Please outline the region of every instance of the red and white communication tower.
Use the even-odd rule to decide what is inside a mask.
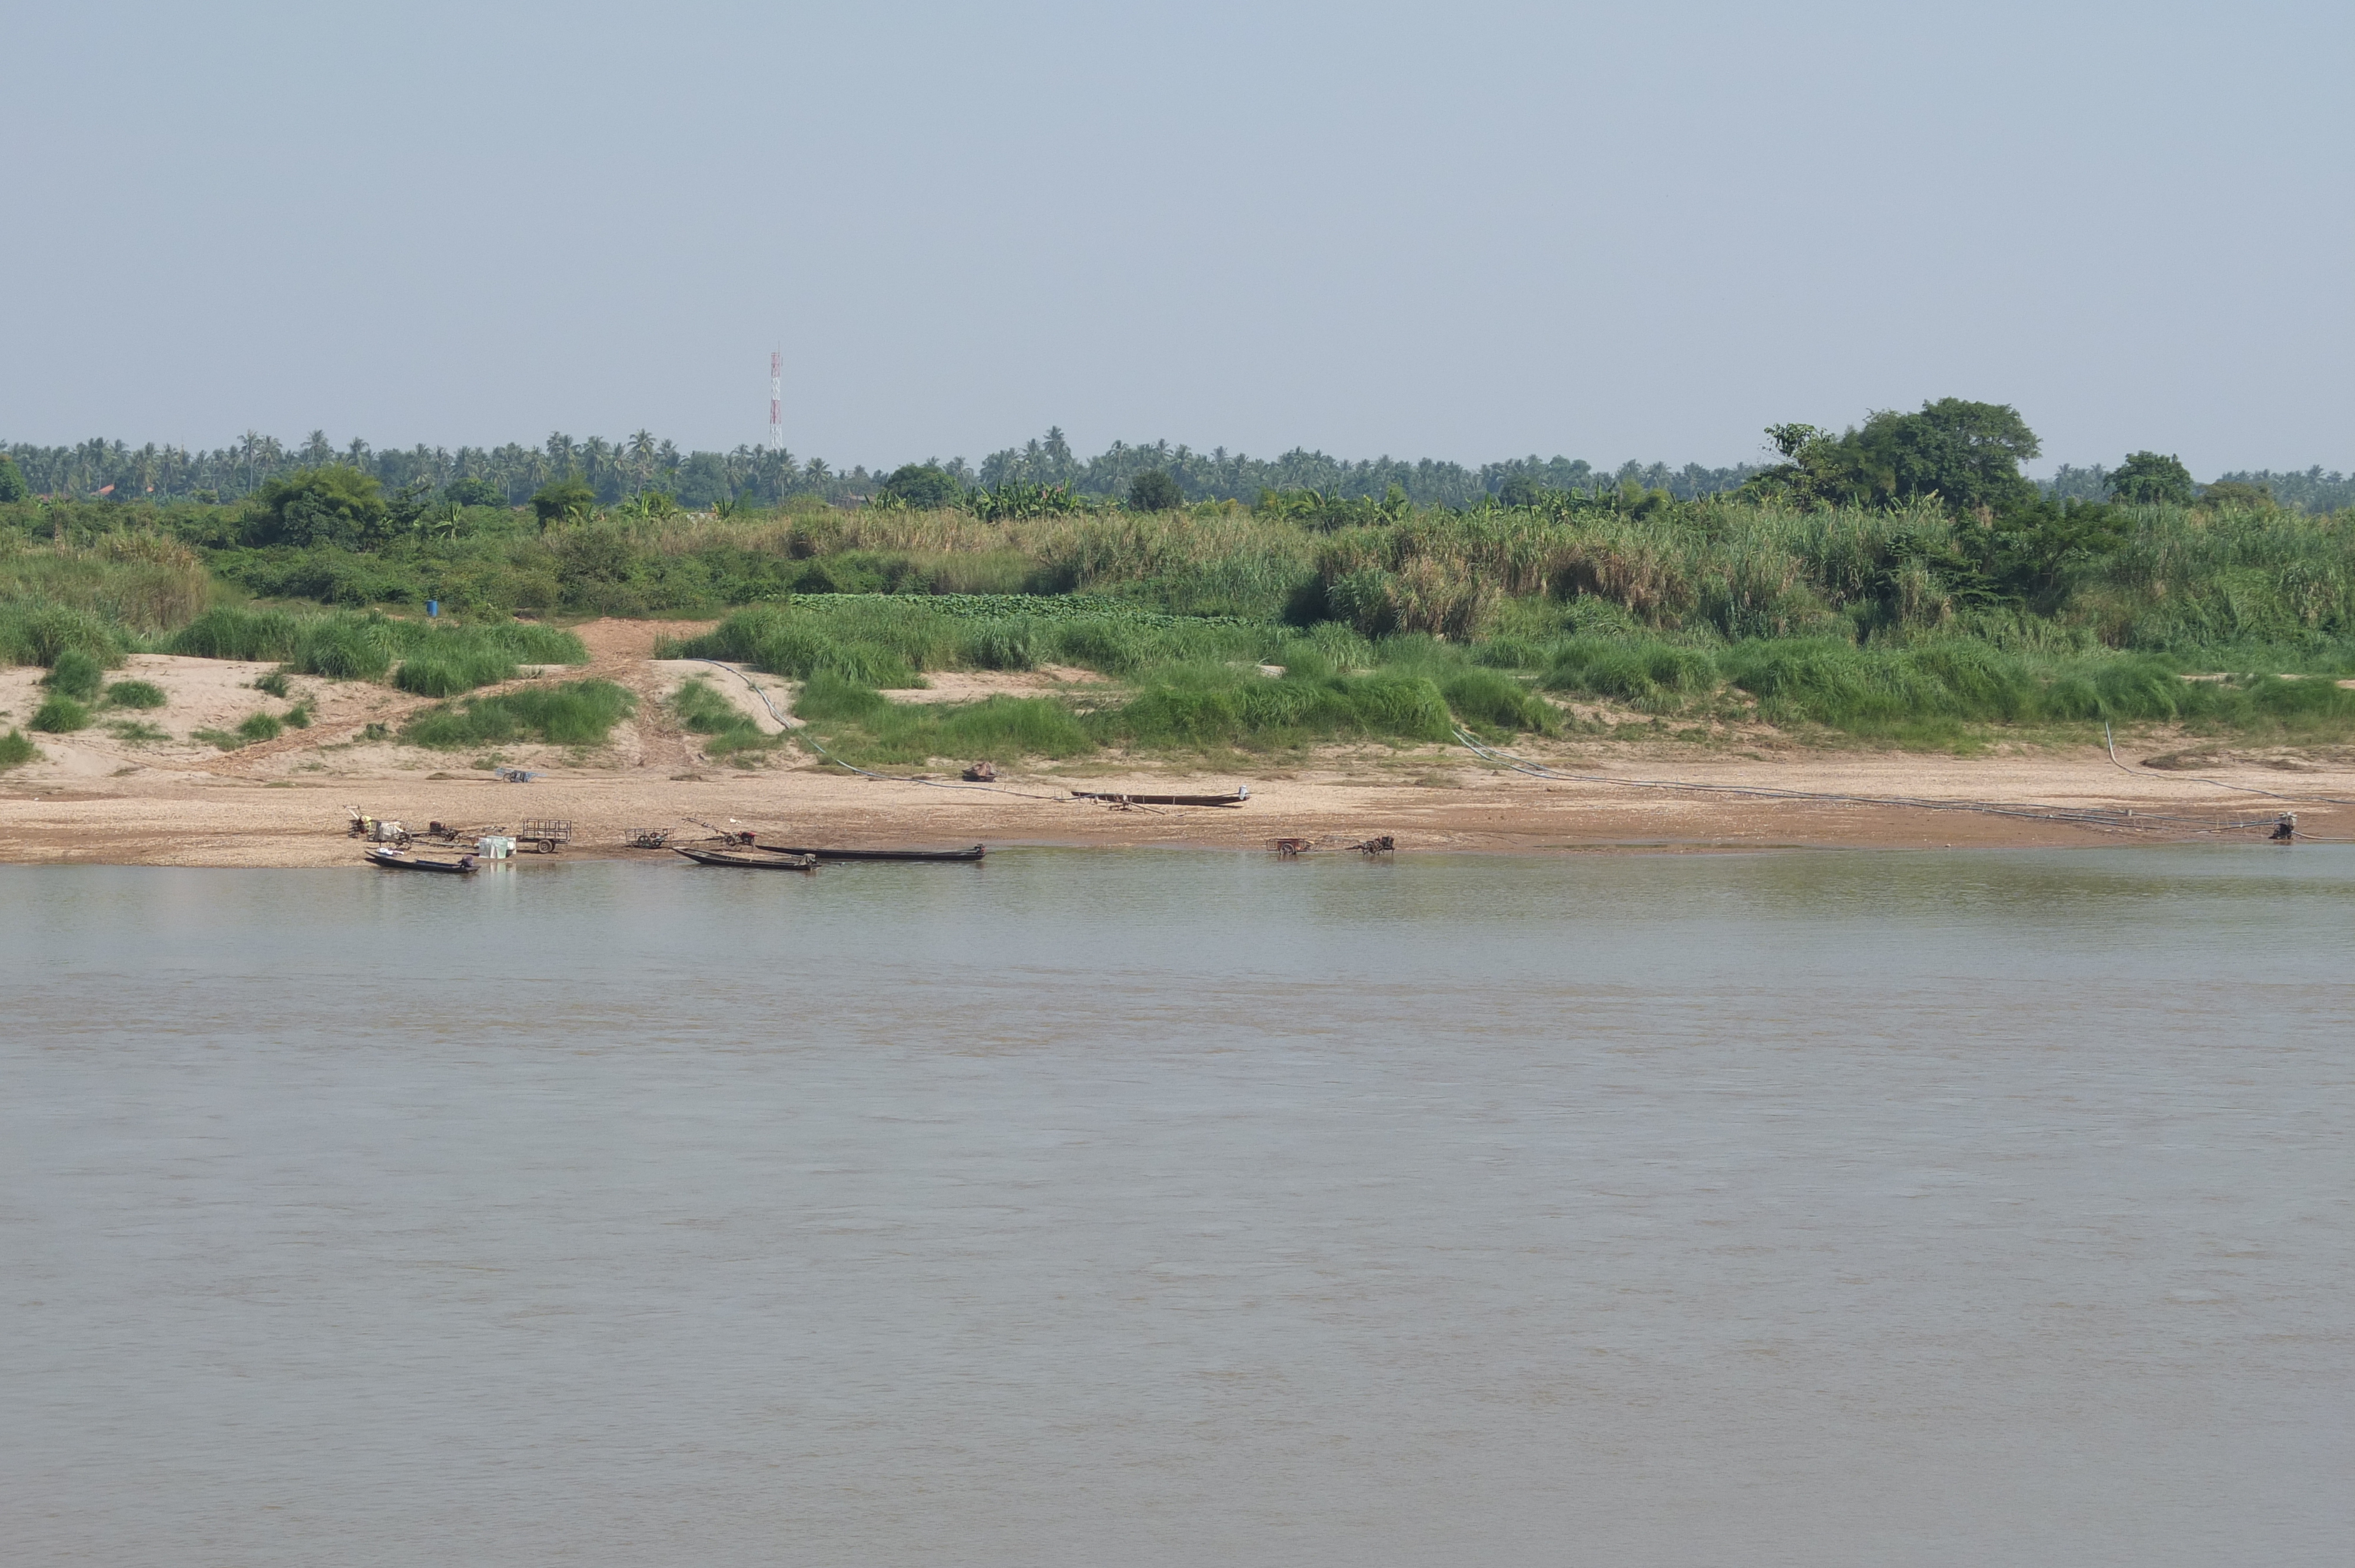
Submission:
[[[782,348],[773,350],[771,365],[771,397],[766,447],[772,451],[781,451],[783,447],[782,418]]]

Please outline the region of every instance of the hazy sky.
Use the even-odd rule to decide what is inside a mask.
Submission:
[[[1726,462],[1756,457],[1768,421],[1837,423],[1945,394],[2015,403],[2045,439],[2046,461],[2115,461],[2131,447],[2179,451],[2195,471],[2355,463],[2355,5],[1837,5],[1096,4],[173,5],[1,0],[0,440],[225,442],[245,429],[451,445],[651,429],[698,448],[762,438],[770,347],[784,344],[788,446],[843,465],[985,453],[1061,424],[1083,452],[1119,440],[1479,460],[1524,453]]]

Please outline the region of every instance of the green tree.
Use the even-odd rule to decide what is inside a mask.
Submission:
[[[2131,453],[2110,476],[2110,498],[2115,502],[2140,504],[2190,504],[2195,496],[2195,486],[2190,472],[2178,457],[2146,450]]]
[[[1508,507],[1524,508],[1540,506],[1549,499],[1550,493],[1539,481],[1525,473],[1516,473],[1508,477],[1497,489],[1496,497],[1498,503]]]
[[[1157,513],[1178,510],[1183,503],[1183,493],[1176,480],[1164,471],[1154,469],[1142,471],[1134,476],[1128,487],[1127,499],[1130,508],[1138,512]]]
[[[2125,545],[2130,531],[2127,519],[2112,506],[2097,503],[2053,501],[2037,497],[1994,515],[1985,525],[1966,522],[1955,530],[1955,550],[1960,563],[1936,562],[1970,597],[2021,604],[2045,614],[2059,608],[2084,568],[2113,555]]]
[[[955,477],[935,463],[910,464],[894,471],[882,484],[879,497],[889,503],[915,510],[939,510],[955,506],[963,496],[963,487]]]
[[[2202,487],[2199,495],[2199,504],[2211,508],[2228,506],[2258,511],[2273,511],[2278,508],[2268,485],[2221,481]]]
[[[1764,470],[1744,482],[1739,493],[1750,498],[1782,502],[1806,510],[1846,503],[1869,503],[1873,492],[1853,429],[1837,438],[1811,424],[1785,423],[1767,427],[1765,433],[1785,461]]]
[[[543,485],[531,496],[530,503],[543,530],[559,521],[585,521],[592,513],[596,503],[596,493],[577,475],[568,473]]]
[[[331,546],[357,550],[380,540],[389,512],[377,479],[346,464],[328,464],[266,481],[256,494],[246,529],[250,541],[259,545]]]
[[[443,499],[457,506],[501,506],[506,504],[506,496],[497,485],[488,479],[477,476],[464,476],[453,480],[442,490]]]
[[[1934,493],[1957,514],[1985,509],[1998,513],[2036,500],[2035,486],[2019,472],[2019,464],[2039,455],[2040,441],[2013,407],[1951,398],[1924,403],[1919,414],[1873,413],[1861,429],[1842,438],[1842,447],[1851,447],[1865,478],[1875,491],[1891,499],[1909,500]]]
[[[24,502],[29,494],[29,487],[13,457],[0,452],[0,503]]]
[[[1915,415],[1879,410],[1836,439],[1810,424],[1790,423],[1769,426],[1766,434],[1785,461],[1752,477],[1742,489],[1753,498],[1783,500],[1803,507],[1881,504],[1935,494],[1955,513],[2002,512],[2035,500],[2036,486],[2019,472],[2019,463],[2039,454],[2039,440],[2012,407],[1947,398],[1923,404]]]

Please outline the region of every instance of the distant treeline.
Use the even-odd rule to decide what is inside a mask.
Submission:
[[[71,446],[4,445],[32,494],[77,498],[234,501],[254,493],[271,480],[304,470],[345,463],[376,478],[389,493],[420,485],[440,493],[462,485],[472,503],[519,506],[545,484],[568,476],[581,479],[605,505],[658,490],[692,511],[731,501],[768,506],[800,494],[850,504],[879,492],[889,471],[832,468],[825,460],[741,445],[730,452],[687,451],[643,430],[619,440],[554,434],[538,446],[376,449],[357,439],[339,448],[320,430],[293,445],[251,431],[231,446],[208,450],[94,440]],[[1312,490],[1330,497],[1380,498],[1395,485],[1419,504],[1462,505],[1497,493],[1518,476],[1559,492],[1613,490],[1628,482],[1688,500],[1736,489],[1756,468],[1628,462],[1606,470],[1582,460],[1530,456],[1472,467],[1450,461],[1380,459],[1351,461],[1299,448],[1270,461],[1217,448],[1205,453],[1165,441],[1135,445],[1118,441],[1095,458],[1081,460],[1057,428],[1024,446],[990,454],[977,468],[961,457],[931,461],[965,485],[1056,484],[1081,495],[1124,496],[1136,475],[1153,470],[1169,474],[1188,501],[1252,500],[1263,490]]]
[[[578,477],[607,505],[658,491],[691,511],[733,502],[769,506],[802,494],[852,505],[880,492],[890,471],[857,466],[838,471],[824,460],[743,445],[727,452],[686,451],[644,429],[620,440],[553,434],[538,446],[375,448],[357,438],[340,448],[317,429],[294,445],[250,430],[234,445],[209,450],[95,440],[66,447],[0,442],[32,495],[230,502],[250,495],[273,478],[334,464],[348,464],[376,478],[389,493],[414,487],[446,493],[455,485],[469,503],[520,506],[551,480]],[[1118,441],[1094,458],[1078,458],[1060,429],[991,454],[975,466],[960,458],[927,461],[966,486],[1050,485],[1086,496],[1124,497],[1138,474],[1167,473],[1187,501],[1253,500],[1263,492],[1314,492],[1331,498],[1381,498],[1395,488],[1418,505],[1463,506],[1502,493],[1518,480],[1555,493],[1594,493],[1633,485],[1688,501],[1735,491],[1764,469],[1749,462],[1717,468],[1628,461],[1613,469],[1567,458],[1529,456],[1471,466],[1442,460],[1345,460],[1300,448],[1266,460],[1217,448],[1206,452],[1163,441],[1134,445]],[[2319,514],[2355,505],[2355,478],[2317,466],[2300,471],[2245,471],[2224,473],[2211,482],[2262,486],[2280,504]],[[2112,493],[2111,469],[2064,464],[2041,488],[2052,499],[2105,500]]]
[[[2244,485],[2263,490],[2278,504],[2318,514],[2339,511],[2355,505],[2355,477],[2316,465],[2304,471],[2237,471],[2222,473],[2210,483]],[[2110,498],[2115,473],[2099,463],[2083,467],[2062,464],[2041,487],[2051,499],[2097,501]]]

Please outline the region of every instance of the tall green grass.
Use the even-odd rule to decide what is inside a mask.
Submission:
[[[835,673],[823,672],[811,677],[797,699],[794,711],[824,736],[830,749],[858,766],[921,765],[936,758],[1071,758],[1094,751],[1096,743],[1071,711],[1051,699],[996,696],[971,705],[896,705],[877,691]]]
[[[0,735],[0,772],[38,760],[42,754],[33,741],[20,731],[13,727]]]
[[[1881,648],[1827,639],[1751,640],[1712,652],[1642,640],[1574,639],[1560,646],[1542,683],[1550,689],[1622,702],[1644,713],[1736,715],[1746,712],[1780,726],[1811,725],[1861,736],[1930,738],[1966,725],[2179,723],[2195,728],[2304,735],[2342,732],[2355,726],[2355,694],[2325,678],[2296,680],[2257,672],[2222,680],[2187,680],[2182,661],[2157,655],[2107,652],[2044,655],[2007,652],[1980,640],[1952,637]]]
[[[0,662],[17,665],[53,666],[59,657],[70,650],[86,652],[110,668],[121,662],[130,640],[122,628],[97,610],[43,600],[0,601]]]
[[[441,750],[524,741],[576,746],[602,745],[614,726],[635,711],[635,696],[610,681],[587,680],[546,686],[527,685],[504,693],[432,708],[413,716],[402,728],[401,738],[415,745]]]
[[[705,737],[705,752],[715,758],[748,751],[771,749],[783,743],[784,736],[765,734],[754,720],[699,676],[687,680],[668,702],[683,728]]]
[[[390,617],[373,611],[310,613],[221,606],[205,613],[166,641],[163,651],[195,657],[279,662],[298,673],[344,679],[382,680],[390,673],[398,687],[424,696],[448,696],[517,676],[519,663],[583,663],[588,656],[577,635],[537,623],[444,624]]]
[[[945,605],[908,599],[844,599],[750,609],[730,616],[712,631],[671,650],[682,655],[746,662],[770,673],[805,681],[822,673],[884,690],[919,685],[922,671],[951,669],[1020,670],[1057,662],[1125,676],[1159,664],[1207,659],[1253,659],[1289,635],[1278,625],[1137,611],[1099,600],[1022,600],[976,598]],[[1022,609],[1026,602],[1042,606],[1035,614]]]

